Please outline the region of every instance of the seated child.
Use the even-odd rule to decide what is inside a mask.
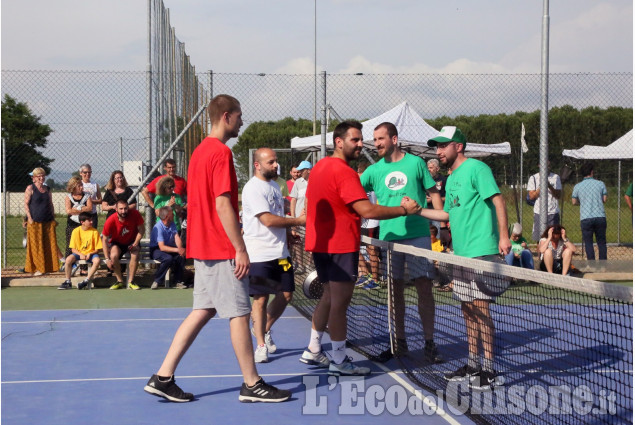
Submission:
[[[99,252],[102,248],[102,242],[98,231],[92,227],[92,215],[86,211],[79,214],[80,227],[75,228],[72,233],[69,244],[69,248],[71,248],[72,254],[67,257],[65,263],[65,269],[66,280],[57,288],[60,290],[72,289],[71,276],[73,262],[74,263],[79,260],[85,260],[92,264],[86,279],[80,282],[77,286],[78,290],[88,288],[91,283],[92,279],[100,264]]]
[[[520,223],[514,223],[511,234],[510,239],[512,245],[509,253],[505,256],[505,260],[508,265],[517,266],[534,270],[535,269],[534,264],[533,256],[531,252],[527,247],[526,239],[522,235],[522,227]]]

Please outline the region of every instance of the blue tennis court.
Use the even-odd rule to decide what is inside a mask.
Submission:
[[[397,418],[401,424],[472,424],[466,416],[452,414],[443,403],[437,410],[429,405],[433,402],[444,403],[432,394],[420,393],[397,368],[395,360],[383,365],[376,364],[349,350],[355,359],[372,368],[372,374],[361,381],[328,378],[324,369],[313,369],[297,361],[307,341],[310,323],[290,306],[273,329],[278,351],[270,357],[270,363],[258,365],[259,373],[270,383],[293,392],[292,400],[277,404],[242,404],[237,399],[242,378],[229,341],[228,320],[213,319],[201,333],[182,361],[176,375],[177,382],[184,390],[195,393],[196,399],[189,403],[171,403],[144,393],[143,387],[149,377],[159,367],[176,329],[190,310],[186,308],[161,309],[65,310],[43,311],[2,311],[2,419],[4,424],[155,424],[240,423],[278,424],[283,423],[382,424],[393,423]]]

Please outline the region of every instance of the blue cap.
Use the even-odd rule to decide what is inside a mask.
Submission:
[[[308,161],[305,160],[305,161],[300,162],[299,166],[298,164],[297,170],[300,171],[305,169],[309,169],[309,171],[312,167],[312,164]]]

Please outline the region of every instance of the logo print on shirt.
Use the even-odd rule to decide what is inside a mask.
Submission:
[[[122,230],[120,235],[123,236],[124,236],[128,233],[131,232],[126,228],[124,227]]]
[[[385,184],[388,189],[396,191],[401,189],[406,186],[408,180],[406,175],[402,172],[398,171],[395,171],[388,174],[385,179]]]

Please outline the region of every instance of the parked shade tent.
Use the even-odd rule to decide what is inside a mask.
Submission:
[[[579,149],[571,150],[563,150],[563,155],[576,159],[585,160],[618,160],[618,193],[622,194],[621,185],[621,164],[622,160],[633,160],[633,130],[631,130],[612,143],[606,146],[585,145]],[[621,214],[617,215],[617,242],[620,244]],[[621,196],[618,196],[618,211],[621,210]]]
[[[422,157],[436,157],[436,150],[427,146],[427,141],[438,135],[438,131],[428,124],[424,120],[407,102],[403,102],[392,109],[376,117],[363,122],[362,136],[365,147],[374,150],[373,135],[374,128],[382,122],[391,122],[397,126],[399,141],[403,149]],[[471,143],[469,137],[465,154],[469,157],[485,157],[495,155],[511,155],[510,143],[506,142],[494,144],[485,144]],[[301,151],[319,151],[321,146],[321,134],[301,138],[297,137],[291,139],[291,149]],[[326,134],[327,149],[332,149],[333,131]]]
[[[578,159],[612,159],[616,160],[629,159],[633,159],[633,130],[631,130],[612,143],[606,146],[585,145],[579,149],[571,150],[568,149],[563,151],[563,155]]]

